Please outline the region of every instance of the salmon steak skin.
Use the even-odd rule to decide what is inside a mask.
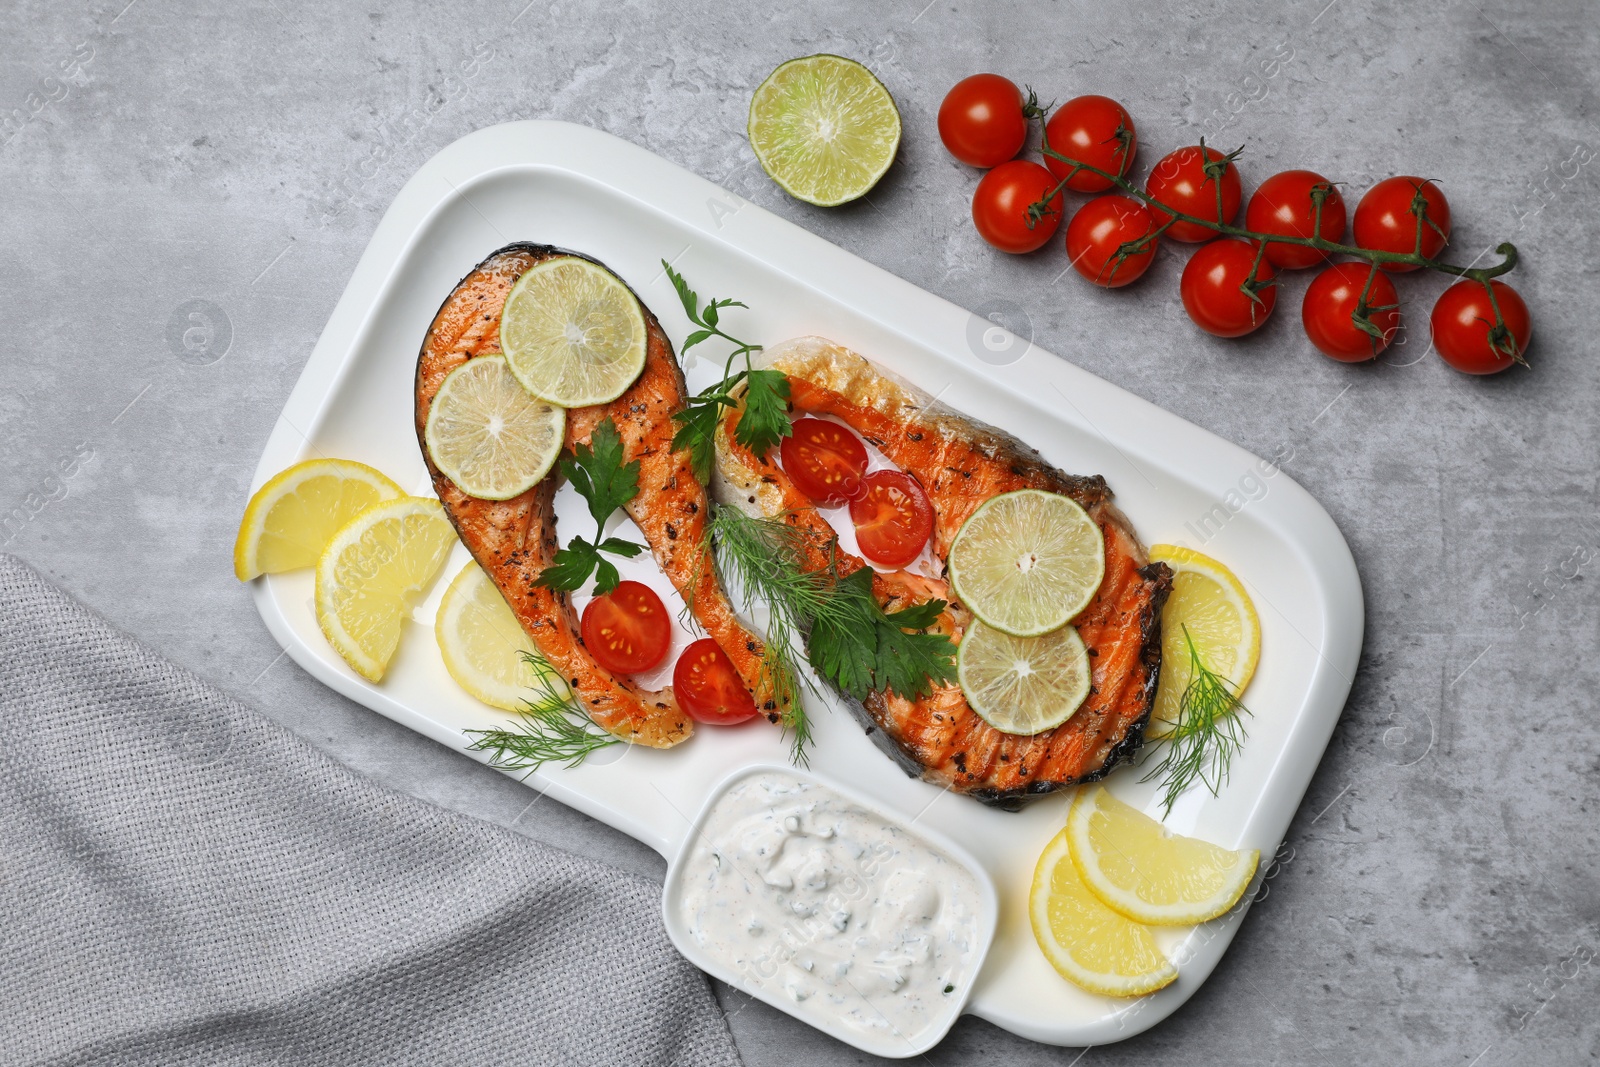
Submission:
[[[542,656],[564,677],[586,714],[605,730],[632,743],[666,749],[692,736],[693,724],[668,687],[652,692],[600,666],[584,646],[569,595],[537,584],[559,549],[553,500],[560,480],[556,469],[522,495],[501,502],[466,495],[432,463],[424,437],[428,413],[445,377],[470,359],[500,353],[499,328],[504,304],[517,279],[537,263],[564,256],[591,258],[545,245],[516,243],[496,251],[470,272],[445,300],[428,329],[418,359],[415,381],[415,429],[433,486],[463,544],[495,584]],[[624,508],[643,534],[656,561],[692,609],[696,622],[726,652],[757,704],[775,722],[781,713],[763,689],[763,643],[737,618],[709,560],[705,527],[709,517],[706,490],[694,477],[688,453],[671,449],[675,414],[685,407],[686,385],[672,346],[656,317],[640,302],[647,329],[646,364],[639,378],[615,401],[567,411],[565,452],[588,440],[596,427],[608,417],[615,423],[624,448],[624,462],[639,461],[638,493]]]
[[[1105,575],[1092,601],[1072,621],[1086,645],[1091,664],[1091,692],[1069,719],[1052,729],[1032,736],[1002,733],[972,710],[958,685],[940,685],[918,701],[880,690],[861,703],[841,694],[884,750],[911,775],[1009,811],[1052,791],[1102,778],[1142,747],[1160,672],[1160,613],[1173,584],[1166,564],[1152,561],[1102,476],[1069,476],[1013,436],[944,406],[844,347],[820,337],[804,337],[772,347],[761,363],[786,375],[794,414],[837,417],[922,485],[935,509],[932,552],[942,562],[962,525],[986,500],[1014,490],[1036,489],[1065,495],[1083,507],[1102,532],[1105,544]],[[811,535],[800,540],[814,548],[802,567],[825,567],[834,551],[845,574],[868,564],[839,550],[827,520],[770,457],[758,457],[737,443],[734,433],[742,407],[726,412],[716,440],[717,460],[713,491],[718,501],[760,518],[782,521]],[[957,643],[974,618],[955,598],[947,580],[901,571],[874,574],[873,595],[888,612],[937,598],[948,604],[936,626]]]

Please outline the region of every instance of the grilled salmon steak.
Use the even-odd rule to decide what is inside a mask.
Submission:
[[[601,667],[584,647],[569,596],[535,584],[559,548],[552,505],[559,478],[554,471],[526,493],[502,502],[468,497],[433,464],[424,441],[428,412],[446,375],[470,359],[500,352],[499,329],[503,306],[518,277],[540,261],[575,254],[542,245],[514,244],[495,252],[463,279],[442,305],[429,328],[419,356],[415,384],[415,420],[418,439],[436,491],[462,542],[491,578],[542,655],[563,675],[591,718],[604,729],[631,742],[661,749],[690,737],[694,725],[667,687],[653,693]],[[707,497],[693,473],[687,453],[672,451],[673,415],[684,407],[686,384],[670,343],[655,316],[641,302],[648,331],[645,370],[616,401],[568,411],[565,448],[586,442],[605,417],[613,419],[623,443],[625,461],[639,460],[638,494],[624,508],[643,533],[658,564],[691,606],[699,625],[726,652],[758,704],[773,719],[780,712],[762,690],[762,643],[737,619],[706,555]]]
[[[921,483],[935,509],[933,552],[943,561],[961,525],[985,500],[1024,487],[1062,494],[1076,501],[1100,527],[1105,541],[1105,577],[1091,602],[1073,621],[1091,656],[1091,693],[1071,717],[1056,728],[1030,737],[998,731],[969,707],[958,685],[941,686],[916,702],[885,691],[871,694],[856,710],[879,742],[911,775],[1013,811],[1027,799],[1100,777],[1138,752],[1150,714],[1160,667],[1160,613],[1173,581],[1166,565],[1152,562],[1101,476],[1067,476],[1013,437],[935,403],[933,398],[881,372],[859,355],[824,339],[811,336],[769,348],[763,363],[787,376],[796,412],[837,417]],[[834,530],[777,464],[740,446],[733,437],[741,409],[728,411],[717,438],[717,498],[754,516],[781,520],[816,535],[800,540],[816,548],[806,567],[825,566]],[[888,612],[936,598],[949,603],[937,626],[958,642],[973,616],[955,599],[946,581],[901,571],[874,575],[874,595]],[[846,573],[867,564],[852,557],[840,568]]]

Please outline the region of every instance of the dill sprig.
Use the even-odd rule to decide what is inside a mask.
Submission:
[[[939,618],[947,603],[936,599],[888,614],[873,597],[870,567],[841,575],[836,537],[819,546],[815,535],[780,521],[754,518],[732,507],[717,507],[706,533],[716,548],[718,564],[746,604],[764,603],[768,606],[767,651],[763,666],[774,692],[789,696],[784,725],[794,736],[796,762],[804,762],[804,745],[811,736],[800,700],[798,662],[803,653],[819,676],[859,701],[873,691],[886,690],[914,700],[955,677],[955,647],[945,634],[923,632]],[[822,547],[828,556],[824,567],[807,569],[797,563]]]
[[[469,749],[490,752],[489,765],[498,769],[523,770],[530,774],[549,763],[572,767],[579,766],[593,752],[623,741],[599,727],[565,686],[558,688],[551,668],[540,656],[524,651],[520,655],[534,670],[536,680],[534,699],[525,700],[520,723],[516,727],[466,731],[474,737]]]
[[[1178,798],[1198,779],[1216,796],[1228,780],[1233,757],[1241,750],[1246,731],[1239,713],[1250,714],[1227,679],[1212,671],[1205,663],[1185,625],[1183,631],[1192,676],[1180,699],[1178,721],[1173,730],[1163,738],[1167,743],[1164,759],[1140,781],[1161,780],[1163,790],[1164,816],[1169,815]]]

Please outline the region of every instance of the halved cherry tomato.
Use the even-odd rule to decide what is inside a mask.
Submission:
[[[976,167],[993,167],[1016,156],[1023,146],[1028,130],[1024,96],[1013,82],[997,74],[980,73],[961,80],[949,91],[940,106],[937,121],[940,137],[947,149],[960,161]]]
[[[673,689],[679,704],[694,719],[707,724],[730,725],[748,720],[758,714],[758,709],[729,658],[714,640],[705,638],[693,642],[680,656],[674,668]]]
[[[1347,219],[1346,205],[1337,188],[1320,175],[1307,170],[1290,170],[1268,177],[1252,194],[1245,212],[1245,227],[1258,233],[1301,238],[1320,236],[1325,240],[1336,242],[1343,236]],[[1327,253],[1304,246],[1268,242],[1266,259],[1280,269],[1302,269],[1315,266],[1328,258]],[[1319,233],[1317,229],[1317,214],[1312,191],[1320,187],[1325,189]]]
[[[1111,174],[1125,175],[1131,166],[1137,147],[1136,131],[1130,115],[1122,105],[1107,97],[1096,95],[1085,95],[1067,101],[1050,117],[1045,130],[1045,139],[1051,149]],[[1080,170],[1068,180],[1067,188],[1077,192],[1102,192],[1112,187],[1112,181],[1088,171]],[[1072,166],[1048,156],[1045,165],[1059,179],[1072,174]]]
[[[866,476],[863,483],[864,491],[850,502],[850,513],[859,547],[867,558],[885,567],[903,567],[914,560],[927,542],[933,528],[934,511],[926,493],[913,476],[900,471],[880,470]]]
[[[1143,238],[1155,231],[1156,224],[1151,213],[1142,202],[1127,196],[1111,194],[1093,199],[1079,209],[1068,224],[1065,242],[1070,261],[1079,274],[1093,283],[1109,288],[1124,286],[1141,277],[1150,267],[1157,249],[1158,239],[1151,239],[1146,249],[1114,263],[1116,255],[1123,244]]]
[[[1223,160],[1224,154],[1214,149],[1191,146],[1173,151],[1156,164],[1147,180],[1146,192],[1161,204],[1192,216],[1231,224],[1238,213],[1242,197],[1241,180],[1233,162],[1227,163],[1220,183],[1221,193],[1220,217],[1217,194],[1218,182],[1204,173],[1206,162]],[[1164,234],[1177,241],[1195,243],[1207,241],[1217,235],[1215,231],[1197,223],[1177,221]],[[1150,208],[1158,224],[1166,222],[1170,216],[1158,208]]]
[[[594,598],[584,609],[581,622],[581,634],[585,646],[596,661],[609,672],[616,674],[636,674],[651,670],[663,661],[670,647],[672,632],[671,620],[661,599],[651,588],[637,581],[623,580],[611,593]]]
[[[1327,267],[1308,286],[1302,302],[1302,319],[1308,338],[1326,355],[1341,362],[1360,362],[1374,358],[1389,345],[1400,325],[1397,292],[1391,279],[1364,262],[1340,262]],[[1368,318],[1382,336],[1378,339],[1360,329],[1353,319],[1370,276],[1372,285],[1367,294]]]
[[[1493,279],[1494,304],[1482,282],[1461,281],[1446,289],[1433,308],[1430,321],[1434,346],[1446,363],[1460,371],[1471,374],[1491,374],[1508,369],[1516,359],[1506,349],[1512,346],[1518,355],[1525,355],[1531,336],[1531,318],[1526,304],[1512,287]],[[1493,338],[1494,309],[1497,304],[1506,330],[1502,338]]]
[[[1255,330],[1267,320],[1275,305],[1277,285],[1265,285],[1257,290],[1254,299],[1242,287],[1253,279],[1262,283],[1272,281],[1277,273],[1265,259],[1256,266],[1258,248],[1254,242],[1236,238],[1224,238],[1202,245],[1190,259],[1183,272],[1180,285],[1181,299],[1191,319],[1205,331],[1216,336],[1229,338],[1242,336]]]
[[[1433,258],[1447,245],[1450,230],[1450,209],[1444,194],[1433,182],[1410,176],[1398,176],[1381,181],[1363,195],[1354,213],[1353,234],[1356,245],[1366,249],[1403,253],[1416,252],[1419,227],[1421,231],[1421,255]],[[1414,264],[1383,264],[1382,269],[1395,274],[1419,269]],[[1423,219],[1412,208],[1419,192],[1426,206]]]
[[[820,507],[839,507],[861,492],[862,478],[869,463],[864,445],[851,431],[836,423],[816,418],[803,418],[793,422],[791,434],[782,440],[780,454],[784,470],[804,494]]]
[[[1058,191],[1049,201],[1047,210],[1029,226],[1029,208],[1036,202],[1045,201],[1059,182],[1044,166],[1025,160],[1011,160],[989,171],[980,181],[974,193],[972,212],[976,228],[985,241],[1001,251],[1016,254],[1031,252],[1043,246],[1057,232],[1062,216],[1062,195]]]

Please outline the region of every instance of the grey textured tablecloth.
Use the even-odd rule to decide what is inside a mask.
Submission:
[[[10,556],[0,556],[0,1063],[326,1063],[732,1065],[740,1062],[706,979],[673,951],[660,926],[657,885],[382,788],[110,628]]]

